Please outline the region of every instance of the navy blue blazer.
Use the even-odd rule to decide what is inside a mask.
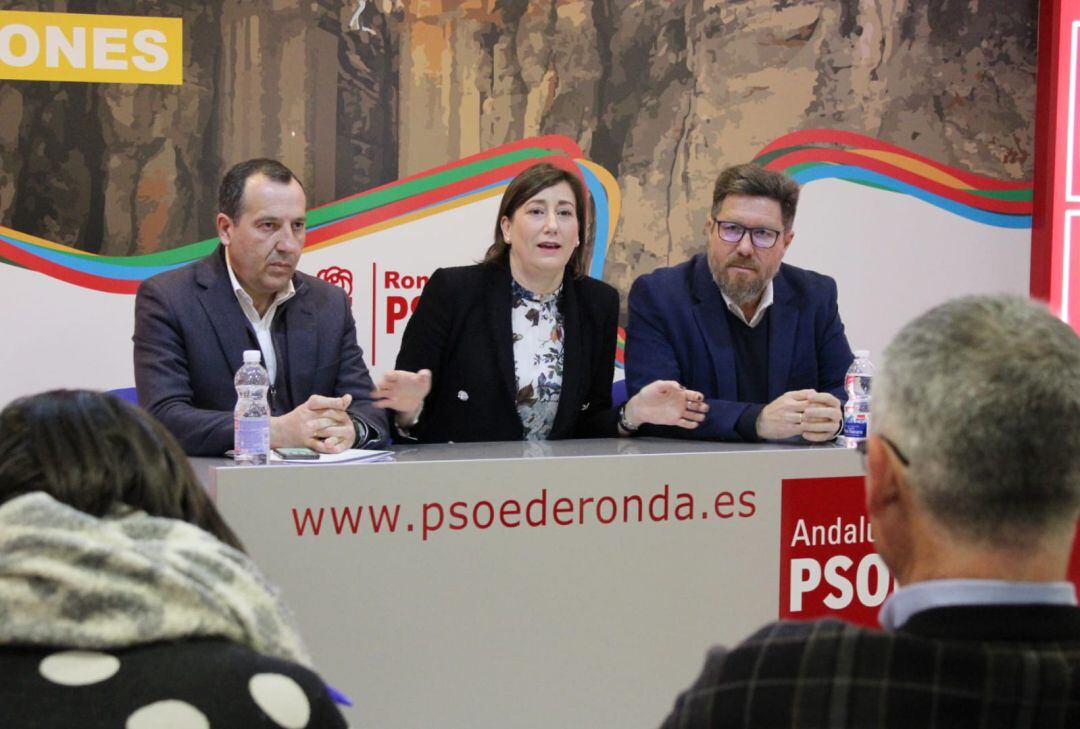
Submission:
[[[140,404],[173,432],[189,456],[219,456],[233,447],[234,374],[242,364],[243,350],[259,348],[252,326],[244,316],[231,285],[221,245],[212,254],[189,265],[151,277],[140,284],[135,301],[134,358],[135,381]],[[271,398],[272,414],[281,415],[293,410],[314,394],[329,396],[353,395],[349,412],[368,426],[368,438],[362,445],[374,448],[384,444],[389,431],[386,413],[372,404],[372,382],[359,347],[350,306],[344,290],[298,271],[293,278],[296,295],[280,307],[271,329],[279,366]]]
[[[630,397],[655,379],[676,380],[687,388],[702,391],[711,408],[704,422],[695,430],[646,425],[646,431],[667,436],[701,439],[741,440],[735,428],[740,415],[751,403],[737,401],[736,363],[725,303],[703,253],[683,263],[638,277],[630,291],[626,354],[626,380]],[[836,283],[832,278],[783,263],[774,279],[774,302],[769,311],[768,393],[769,403],[787,391],[811,388],[846,400],[842,383],[853,358],[838,311]]]

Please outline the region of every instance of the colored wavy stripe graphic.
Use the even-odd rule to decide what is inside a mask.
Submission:
[[[569,138],[552,135],[512,143],[315,208],[309,214],[308,250],[335,245],[380,230],[500,194],[509,180],[528,166],[542,160],[577,166],[596,201],[596,242],[590,259],[589,274],[601,279],[605,259],[620,213],[621,199],[616,181],[605,169],[584,159],[581,149]],[[755,159],[768,167],[784,171],[801,183],[822,179],[838,179],[911,196],[973,221],[1005,228],[1031,228],[1032,186],[1029,181],[1007,182],[952,168],[888,143],[856,133],[813,128],[785,135],[764,148]],[[26,268],[71,284],[110,293],[133,294],[143,279],[206,256],[218,243],[216,237],[157,253],[133,256],[98,256],[0,226],[0,263]]]
[[[590,262],[589,274],[601,278],[606,254],[620,210],[620,198],[617,183],[606,170],[584,159],[581,149],[569,138],[551,135],[512,143],[315,208],[309,212],[305,250],[319,249],[349,241],[366,234],[502,193],[511,178],[532,164],[545,160],[563,166],[577,166],[596,202],[596,241]],[[0,226],[0,262],[37,271],[60,281],[99,291],[133,295],[141,281],[157,273],[181,266],[209,254],[219,244],[216,237],[167,251],[137,256],[101,256],[80,251]]]
[[[615,359],[616,368],[623,369],[625,365],[625,363],[626,330],[620,325],[617,330],[617,337]]]
[[[757,155],[756,160],[767,167],[783,171],[801,183],[824,179],[838,179],[911,196],[949,212],[983,224],[1006,228],[1031,228],[1033,186],[1030,181],[1008,182],[949,167],[894,145],[856,133],[824,129],[811,129],[788,134],[774,141]]]

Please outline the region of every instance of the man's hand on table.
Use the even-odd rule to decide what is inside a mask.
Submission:
[[[356,429],[347,410],[351,402],[351,395],[347,394],[340,397],[313,395],[304,403],[285,415],[272,417],[270,423],[270,447],[306,447],[321,453],[339,453],[351,447],[356,439]]]
[[[756,429],[759,437],[765,440],[780,440],[800,436],[811,442],[822,442],[830,440],[836,436],[839,431],[842,416],[840,403],[837,398],[829,393],[818,392],[812,389],[786,392],[763,408],[756,421]]]

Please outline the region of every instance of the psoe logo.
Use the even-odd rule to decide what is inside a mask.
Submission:
[[[168,18],[19,11],[0,11],[0,79],[16,80],[156,84],[182,84],[182,19]]]
[[[895,585],[887,567],[874,549],[873,529],[865,513],[863,477],[831,477],[827,478],[787,479],[782,480],[780,593],[779,616],[786,619],[807,619],[831,616],[870,626],[877,626],[877,614],[882,604]]]

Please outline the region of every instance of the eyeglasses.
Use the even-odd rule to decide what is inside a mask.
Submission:
[[[749,228],[736,222],[713,219],[717,235],[722,241],[732,244],[739,244],[748,231],[752,244],[758,248],[771,248],[776,242],[781,232],[767,227],[755,227]]]
[[[887,437],[882,435],[877,435],[894,453],[905,468],[911,464],[909,460],[892,440]],[[866,463],[868,448],[868,439],[857,442],[856,449],[862,460],[863,470],[866,471]]]

